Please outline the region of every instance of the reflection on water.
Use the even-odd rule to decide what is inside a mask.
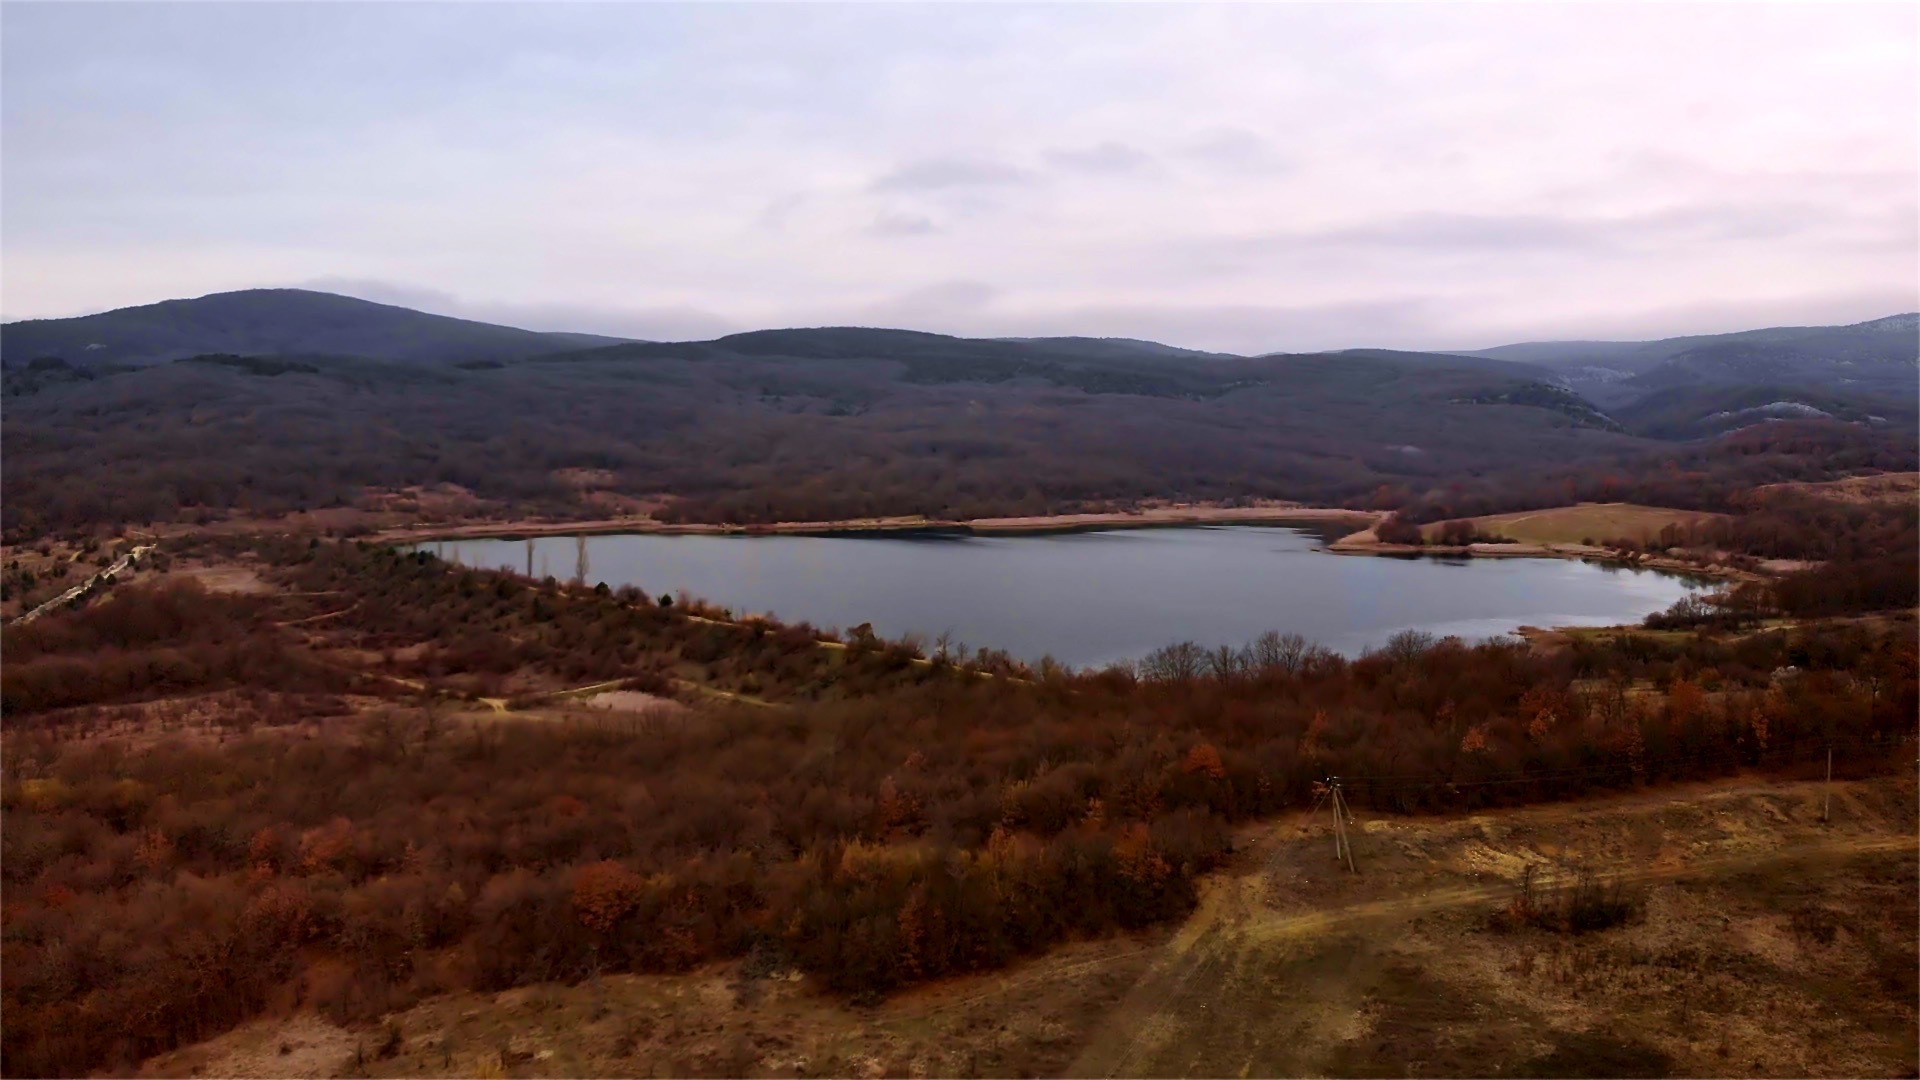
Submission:
[[[1112,530],[1013,536],[858,534],[835,536],[686,536],[626,535],[449,541],[422,545],[462,564],[571,578],[584,566],[586,581],[636,585],[653,595],[684,591],[744,613],[761,612],[828,628],[870,624],[885,637],[912,633],[1001,649],[1030,660],[1047,654],[1076,667],[1134,658],[1171,641],[1240,645],[1268,630],[1296,632],[1351,656],[1405,629],[1483,639],[1525,626],[1604,625],[1635,621],[1674,602],[1700,584],[1662,573],[1556,559],[1391,558],[1332,555],[1304,528],[1228,526]]]

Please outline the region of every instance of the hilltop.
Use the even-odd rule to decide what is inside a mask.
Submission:
[[[405,361],[506,360],[618,341],[594,335],[538,332],[436,315],[329,293],[298,289],[255,289],[174,300],[72,318],[17,321],[0,326],[0,352],[10,366],[54,356],[73,366],[142,365],[207,354],[346,356]]]

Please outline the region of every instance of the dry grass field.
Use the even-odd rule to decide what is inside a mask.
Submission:
[[[1920,497],[1920,472],[1895,472],[1853,477],[1835,481],[1790,483],[1767,485],[1757,490],[1762,493],[1784,492],[1807,495],[1841,502],[1862,503],[1903,500],[1910,504]]]
[[[1483,1075],[1577,1076],[1910,1074],[1915,1068],[1916,844],[1912,785],[1849,784],[1835,800],[1834,825],[1822,827],[1819,784],[1722,785],[1441,821],[1362,820],[1354,845],[1360,873],[1336,870],[1325,822],[1280,825],[1254,843],[1246,873],[1216,879],[1201,907],[1069,1071],[1077,1075]],[[1628,924],[1582,934],[1495,926],[1529,867],[1566,882],[1585,870],[1626,892],[1640,908]]]
[[[1643,543],[1657,536],[1662,528],[1670,524],[1684,526],[1710,521],[1723,515],[1623,503],[1592,503],[1490,516],[1470,519],[1482,533],[1501,536],[1515,541],[1540,545],[1602,543],[1615,539],[1632,539]],[[1439,536],[1443,523],[1424,525],[1422,533],[1430,542]]]
[[[1765,1076],[1911,1075],[1920,1065],[1916,1042],[1916,788],[1906,776],[1835,783],[1831,824],[1821,823],[1823,784],[1742,779],[1501,813],[1440,818],[1358,817],[1351,829],[1358,873],[1336,866],[1325,814],[1274,821],[1245,831],[1234,867],[1207,880],[1200,910],[1176,931],[1073,944],[995,975],[945,981],[863,1007],[820,994],[770,964],[720,964],[683,976],[616,976],[593,983],[436,998],[365,1030],[334,1029],[308,1014],[251,1026],[147,1063],[145,1075],[567,1076],[571,1075],[1606,1076],[1706,1075]],[[1543,906],[1567,883],[1593,874],[1630,903],[1625,923],[1585,933],[1503,923],[1531,866]]]

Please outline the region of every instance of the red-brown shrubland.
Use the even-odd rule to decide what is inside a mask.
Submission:
[[[448,728],[426,706],[390,705],[303,738],[265,729],[223,743],[168,738],[135,750],[113,739],[68,738],[39,681],[9,682],[0,926],[7,1072],[56,1075],[112,1066],[215,1032],[297,995],[342,1019],[370,1019],[426,993],[584,979],[603,971],[675,971],[726,956],[767,956],[855,996],[996,965],[1067,939],[1177,918],[1192,907],[1196,877],[1229,856],[1231,824],[1308,803],[1317,780],[1338,774],[1355,804],[1408,812],[1507,805],[1808,760],[1833,745],[1844,770],[1912,739],[1916,658],[1911,622],[1818,625],[1740,635],[1580,637],[1556,652],[1408,636],[1354,661],[1282,637],[1214,655],[1188,645],[1134,671],[989,680],[913,660],[910,650],[876,641],[834,650],[799,632],[701,623],[684,609],[454,567],[373,547],[259,542],[283,582],[351,607],[325,633],[370,655],[431,641],[391,667],[433,682],[521,664],[567,680],[698,669],[717,683],[753,675],[782,707],[718,707],[695,722],[642,728],[505,722]],[[182,641],[215,647],[244,636],[264,657],[184,684],[240,679],[281,690],[329,672],[252,598],[211,599],[189,590],[123,596],[7,635],[8,674],[57,663],[116,669]],[[149,676],[112,682],[111,701],[171,692],[177,681]]]

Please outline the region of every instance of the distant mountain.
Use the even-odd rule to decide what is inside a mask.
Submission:
[[[1911,333],[1897,321],[1826,330],[1817,354],[1805,328],[1661,343],[1609,343],[1609,354],[1494,349],[1491,356],[1370,349],[1245,357],[1206,353],[1121,338],[977,339],[871,326],[768,329],[691,342],[618,342],[472,323],[326,294],[266,290],[180,301],[78,319],[10,324],[0,330],[6,353],[4,449],[8,519],[61,527],[233,509],[259,514],[353,502],[370,494],[446,483],[502,505],[572,514],[669,497],[671,514],[690,520],[769,522],[917,513],[940,518],[1017,515],[1148,498],[1347,500],[1513,468],[1516,463],[1621,461],[1673,439],[1712,439],[1745,428],[1821,426],[1893,461],[1913,442]],[[1903,400],[1865,375],[1906,372]],[[1620,363],[1612,380],[1583,379],[1602,359]],[[1860,385],[1807,387],[1807,372]],[[579,478],[590,473],[597,488],[589,508]],[[1620,396],[1602,401],[1581,391],[1583,383]]]
[[[1592,366],[1641,373],[1689,354],[1748,350],[1768,352],[1778,357],[1797,356],[1825,362],[1903,360],[1912,364],[1920,355],[1920,313],[1907,313],[1850,325],[1766,328],[1713,335],[1698,335],[1646,341],[1555,341],[1516,343],[1467,353],[1473,355],[1565,368]]]
[[[641,342],[583,334],[538,332],[441,316],[333,294],[293,289],[266,289],[216,294],[68,319],[13,322],[0,328],[5,395],[16,400],[171,360],[226,364],[276,358],[259,371],[295,374],[316,364],[357,380],[410,380],[415,375],[345,363],[413,365],[418,378],[434,370],[603,362],[666,372],[659,364],[695,362],[763,373],[766,400],[809,395],[849,409],[876,376],[903,386],[970,383],[1045,385],[1087,393],[1206,401],[1263,387],[1312,393],[1381,393],[1432,368],[1453,404],[1506,405],[1555,413],[1579,426],[1657,438],[1699,438],[1769,420],[1822,416],[1857,424],[1912,424],[1916,373],[1920,371],[1920,315],[1904,314],[1847,326],[1783,327],[1635,342],[1545,341],[1450,353],[1378,349],[1244,356],[1188,349],[1138,339],[1071,336],[976,339],[901,329],[850,327],[767,329],[693,342]]]
[[[820,520],[899,512],[944,517],[1001,516],[1105,499],[1339,498],[1439,476],[1478,474],[1516,460],[1566,460],[1631,452],[1642,443],[1527,365],[1411,354],[1194,358],[1068,342],[979,340],[902,330],[833,327],[758,331],[698,342],[631,343],[510,360],[414,363],[366,358],[205,354],[163,363],[80,370],[48,358],[26,364],[9,388],[4,441],[9,514],[76,524],[110,511],[143,520],[180,506],[274,508],[329,505],[372,491],[448,482],[487,498],[561,507],[580,497],[568,478],[589,469],[619,500],[679,496],[675,512],[731,521]]]
[[[1832,419],[1867,427],[1913,429],[1920,416],[1913,395],[1876,397],[1816,390],[1801,386],[1713,384],[1677,387],[1646,395],[1626,405],[1614,407],[1609,414],[1634,433],[1660,439],[1686,439],[1707,438],[1766,423],[1802,419]]]
[[[1557,369],[1575,383],[1611,384],[1616,388],[1607,395],[1632,397],[1636,392],[1707,382],[1782,382],[1818,386],[1860,384],[1911,386],[1915,365],[1920,362],[1920,314],[1904,314],[1845,326],[1777,327],[1722,334],[1681,337],[1641,342],[1536,342],[1515,344],[1477,351],[1473,355],[1526,362]]]
[[[1037,345],[1056,351],[1074,353],[1092,358],[1136,358],[1149,357],[1167,359],[1223,359],[1238,358],[1240,354],[1235,354],[1189,349],[1141,339],[1074,336],[1057,336],[1053,337],[1017,337],[999,338],[994,340]]]
[[[294,289],[257,289],[169,301],[73,318],[17,321],[0,326],[0,355],[10,367],[50,356],[90,368],[148,364],[207,354],[337,356],[414,362],[503,361],[618,342],[622,339],[586,334],[546,333],[453,318],[322,292]]]
[[[1920,314],[1904,314],[1843,326],[1779,327],[1640,342],[1528,342],[1477,351],[1475,356],[1527,362],[1552,371],[1560,383],[1620,420],[1630,431],[1662,438],[1699,437],[1770,420],[1827,416],[1859,423],[1912,422],[1916,378],[1920,376]]]

